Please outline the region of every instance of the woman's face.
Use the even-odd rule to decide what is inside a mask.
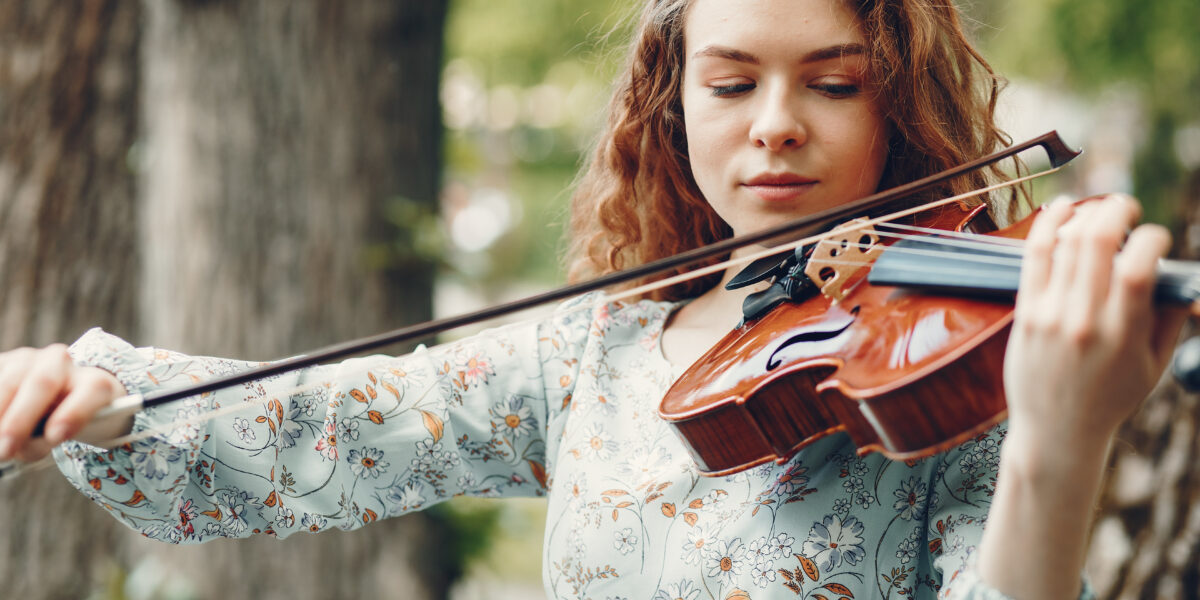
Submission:
[[[855,16],[838,0],[695,0],[688,10],[685,23],[685,64],[682,98],[690,160],[694,178],[711,207],[740,235],[869,195],[876,191],[886,161],[888,128],[874,100],[868,75],[865,43]]]

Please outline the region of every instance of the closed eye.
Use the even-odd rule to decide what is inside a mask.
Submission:
[[[860,92],[860,88],[856,85],[852,84],[815,84],[808,87],[818,91],[832,98],[846,98],[855,96]]]
[[[739,83],[739,84],[711,86],[712,95],[716,97],[725,97],[738,95],[753,90],[756,84],[750,83]]]

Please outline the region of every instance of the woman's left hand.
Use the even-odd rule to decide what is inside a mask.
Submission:
[[[978,567],[983,580],[1010,596],[1031,599],[1056,599],[1077,597],[1093,510],[1101,485],[1111,439],[1121,422],[1134,412],[1158,380],[1170,354],[1185,311],[1155,307],[1151,301],[1158,261],[1170,246],[1170,237],[1162,227],[1142,225],[1127,235],[1140,217],[1140,206],[1131,198],[1116,195],[1078,204],[1056,203],[1044,209],[1027,236],[1015,316],[1004,363],[1005,391],[1009,409],[1008,433],[1003,445],[996,489],[981,543]]]
[[[1157,308],[1151,303],[1157,263],[1170,247],[1170,234],[1157,225],[1136,226],[1142,212],[1139,203],[1126,195],[1113,195],[1076,204],[1061,202],[1050,205],[1035,221],[1027,239],[1013,328],[1006,353],[1004,376],[1010,419],[1010,433],[1021,434],[1023,441],[1040,440],[1056,448],[1055,455],[1062,455],[1062,450],[1103,451],[1120,423],[1133,413],[1158,380],[1168,360],[1185,313],[1181,310]]]

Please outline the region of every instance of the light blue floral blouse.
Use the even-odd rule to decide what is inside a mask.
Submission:
[[[563,310],[541,324],[511,326],[406,356],[363,358],[249,384],[139,415],[134,430],[167,424],[214,408],[261,401],[203,426],[183,425],[149,439],[107,452],[68,442],[55,453],[61,469],[76,487],[127,525],[152,538],[179,544],[262,533],[282,537],[301,531],[352,529],[456,496],[547,496],[549,503],[542,562],[547,597],[566,598],[671,600],[793,598],[1002,598],[975,578],[970,567],[994,488],[1003,426],[946,453],[916,462],[893,462],[877,454],[859,457],[846,434],[832,435],[809,446],[784,465],[768,464],[729,477],[700,477],[682,444],[655,412],[663,393],[678,373],[664,358],[658,341],[673,304],[645,302],[586,310]],[[95,329],[71,346],[77,361],[113,371],[132,392],[147,393],[249,368],[252,364],[134,347]]]

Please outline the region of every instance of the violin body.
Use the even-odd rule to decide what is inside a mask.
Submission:
[[[660,415],[673,426],[694,457],[702,473],[715,476],[733,473],[772,460],[782,463],[801,448],[829,434],[846,431],[862,454],[876,450],[895,460],[929,456],[963,442],[1005,419],[1006,409],[1001,366],[1014,309],[1012,300],[973,298],[924,293],[867,283],[865,268],[851,276],[840,301],[820,294],[798,303],[784,302],[762,317],[734,329],[681,376],[668,391],[661,404]],[[951,205],[919,216],[918,226],[1023,239],[1034,217],[998,231],[982,206]]]

